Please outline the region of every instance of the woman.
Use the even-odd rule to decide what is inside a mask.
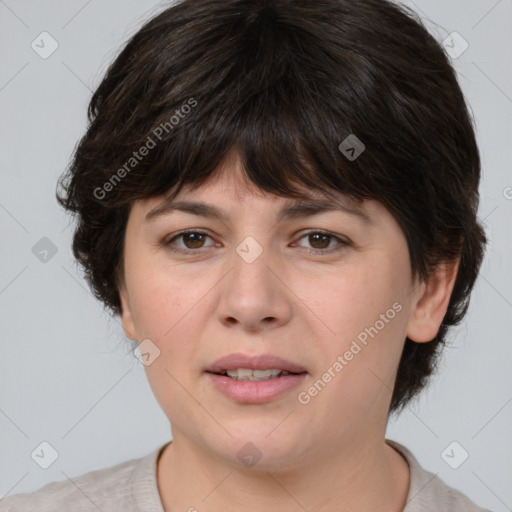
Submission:
[[[145,457],[2,500],[0,510],[194,510],[423,511],[480,511],[484,510],[422,468],[406,447],[384,438],[388,417],[401,411],[426,385],[450,327],[463,318],[482,259],[485,237],[477,218],[480,160],[470,117],[453,69],[442,48],[408,12],[385,0],[265,1],[183,0],[144,24],[112,64],[89,104],[90,125],[62,182],[61,204],[78,218],[72,247],[97,297],[121,319],[126,336],[137,341],[151,388],[172,426],[172,441]]]

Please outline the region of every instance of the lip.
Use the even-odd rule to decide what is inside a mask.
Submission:
[[[305,378],[308,374],[304,373],[282,376],[272,379],[264,381],[240,381],[232,379],[226,376],[212,373],[206,373],[214,387],[228,397],[237,402],[249,404],[260,404],[271,400],[277,397],[281,394],[299,385]]]
[[[251,356],[240,353],[234,353],[218,359],[211,365],[204,370],[209,373],[217,373],[228,370],[243,368],[255,370],[276,369],[285,370],[291,373],[301,373],[306,372],[305,368],[297,364],[274,355],[268,354],[263,354],[255,356]]]
[[[259,404],[270,401],[285,392],[299,385],[308,374],[305,368],[297,364],[274,355],[266,354],[251,356],[239,353],[235,353],[223,357],[217,360],[205,370],[206,375],[215,388],[236,402],[254,404]],[[239,381],[216,373],[233,369],[243,368],[255,370],[276,369],[285,370],[293,374],[262,381]]]

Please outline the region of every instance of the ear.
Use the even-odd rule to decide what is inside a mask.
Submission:
[[[121,304],[121,314],[122,326],[126,336],[130,339],[135,340],[136,338],[136,332],[132,314],[130,306],[128,294],[125,286],[123,285],[119,287],[119,292]]]
[[[443,263],[434,269],[426,281],[421,284],[418,290],[417,297],[413,303],[407,331],[407,337],[413,341],[421,343],[433,340],[437,334],[440,326],[446,313],[455,281],[459,265],[459,259],[454,261]]]

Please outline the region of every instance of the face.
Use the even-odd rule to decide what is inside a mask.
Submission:
[[[339,209],[311,214],[295,209],[295,214],[284,215],[285,208],[296,205],[298,201],[260,192],[243,181],[237,159],[231,159],[202,187],[195,190],[183,189],[174,201],[201,202],[224,212],[222,220],[199,212],[162,209],[163,197],[136,202],[131,208],[125,236],[124,283],[121,291],[123,328],[128,336],[151,347],[150,364],[144,367],[154,394],[171,423],[174,441],[183,440],[235,466],[243,463],[239,453],[257,456],[261,467],[292,467],[317,459],[326,460],[353,447],[366,447],[383,439],[394,379],[406,335],[417,335],[418,342],[429,336],[420,325],[429,315],[419,313],[426,300],[424,286],[413,283],[405,236],[390,213],[376,200],[355,205],[339,194]],[[282,376],[263,382],[241,382],[207,372],[217,360],[233,354],[256,358],[265,355],[274,356],[294,365],[300,375]],[[324,199],[321,194],[308,192],[312,200]],[[280,362],[268,362],[268,368],[280,369]],[[234,361],[236,367],[245,368],[251,365]]]

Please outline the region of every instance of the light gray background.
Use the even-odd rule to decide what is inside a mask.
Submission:
[[[1,354],[0,365],[0,496],[34,490],[51,481],[61,480],[147,454],[171,438],[168,422],[153,396],[140,363],[133,356],[116,319],[110,319],[89,292],[73,260],[70,249],[71,231],[68,218],[59,208],[54,197],[56,180],[66,167],[74,146],[85,130],[87,104],[104,71],[124,43],[150,15],[170,4],[147,1],[56,0],[41,2],[22,0],[0,0],[0,33],[2,52],[0,75],[1,142],[0,165],[2,184],[0,191],[1,258],[0,273]],[[506,56],[512,55],[512,2],[508,0],[420,0],[405,3],[419,12],[429,29],[440,42],[455,30],[469,43],[469,48],[453,62],[475,117],[483,164],[480,211],[490,242],[466,323],[454,333],[439,372],[420,400],[389,425],[387,437],[407,445],[422,465],[485,507],[499,512],[512,510],[511,465],[512,458],[511,421],[512,417],[511,350],[510,342],[512,303],[510,221],[512,210],[511,139],[512,129],[512,70]],[[30,456],[43,440],[52,444],[59,457],[49,469],[41,469]],[[48,31],[60,46],[48,59],[42,59],[31,47],[31,43],[42,31]],[[440,454],[454,440],[469,453],[469,457],[457,470],[449,467]],[[46,236],[59,248],[57,254],[44,264],[32,252],[33,245]]]

